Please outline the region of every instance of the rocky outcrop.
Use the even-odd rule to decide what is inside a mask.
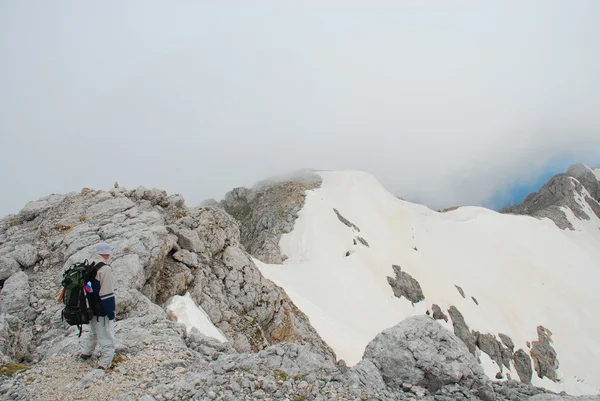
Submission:
[[[509,206],[501,210],[500,213],[521,214],[541,218],[551,218],[560,229],[573,229],[573,226],[561,209],[568,208],[573,212],[576,217],[582,220],[588,220],[592,217],[583,209],[577,198],[583,199],[592,210],[596,217],[600,218],[600,183],[590,169],[583,165],[579,164],[570,167],[565,174],[558,174],[551,178],[538,192],[530,194],[521,204]]]
[[[517,372],[522,383],[529,384],[531,383],[533,371],[531,364],[531,359],[527,353],[522,349],[520,349],[514,353],[514,365]]]
[[[448,310],[453,326],[454,330],[454,334],[466,345],[468,349],[471,354],[475,355],[476,347],[476,343],[475,338],[469,329],[465,321],[463,316],[460,312],[455,306],[451,306]]]
[[[264,278],[241,246],[239,223],[219,207],[188,209],[180,195],[167,195],[164,191],[140,187],[130,191],[123,188],[115,188],[108,192],[85,189],[80,193],[53,196],[28,204],[19,215],[0,219],[0,272],[2,279],[0,298],[0,331],[11,334],[1,337],[0,356],[3,360],[36,360],[45,358],[56,343],[74,335],[74,330],[60,320],[61,305],[54,301],[59,294],[62,271],[71,264],[93,256],[95,245],[102,240],[110,243],[115,251],[109,261],[116,281],[117,319],[124,322],[142,316],[167,317],[160,305],[173,295],[182,295],[189,291],[195,300],[209,315],[238,351],[258,351],[272,344],[282,342],[298,342],[335,361],[334,351],[322,341],[305,316],[291,301],[283,290]]]
[[[538,326],[537,330],[538,336],[538,340],[532,341],[532,347],[530,353],[534,366],[534,368],[539,378],[543,378],[546,377],[553,381],[557,381],[558,377],[556,370],[560,366],[557,357],[557,353],[551,345],[552,340],[551,339],[552,333],[547,329],[542,326]]]
[[[495,361],[502,371],[502,366],[504,365],[502,348],[502,344],[497,340],[493,334],[485,333],[487,334],[482,334],[476,331],[473,331],[473,335],[475,339],[475,343],[478,348],[485,353],[494,361]],[[510,360],[506,365],[507,368],[510,368]]]
[[[357,231],[358,232],[360,232],[360,228],[359,228],[354,224],[344,217],[338,210],[334,208],[333,210],[334,212],[337,216],[340,221],[341,222],[348,227],[353,229]]]
[[[404,297],[411,301],[413,304],[421,301],[425,299],[420,284],[411,276],[407,273],[402,271],[400,266],[396,265],[392,265],[396,277],[387,277],[388,282],[392,288],[395,296],[398,298]]]
[[[433,303],[432,308],[433,313],[432,317],[437,320],[441,320],[443,319],[444,321],[448,322],[448,317],[442,310],[438,305],[434,304]]]
[[[306,191],[319,187],[321,183],[321,177],[311,171],[302,171],[292,176],[263,182],[252,189],[242,188],[237,188],[228,193],[219,205],[239,222],[241,243],[246,251],[256,258],[265,263],[282,263],[287,256],[281,254],[279,243],[281,236],[292,231],[294,224],[303,205]]]
[[[425,316],[415,316],[407,319],[393,327],[382,332],[367,346],[364,355],[364,360],[369,360],[376,366],[387,386],[396,389],[401,389],[408,385],[415,385],[425,388],[432,393],[439,391],[443,386],[451,384],[459,384],[475,391],[484,399],[490,399],[493,395],[491,384],[485,375],[481,366],[461,341],[430,318]]]

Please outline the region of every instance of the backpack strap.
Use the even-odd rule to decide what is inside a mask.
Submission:
[[[106,263],[102,262],[93,262],[93,263],[89,265],[89,269],[87,277],[88,281],[95,279],[98,270],[102,267],[106,265]]]

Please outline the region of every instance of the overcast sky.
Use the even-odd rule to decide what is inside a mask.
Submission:
[[[437,208],[459,204],[498,205],[517,188],[534,184],[551,169],[576,161],[600,165],[600,1],[416,1],[412,2],[292,1],[179,1],[29,2],[5,0],[0,3],[0,174],[1,182],[0,215],[17,212],[29,201],[53,193],[77,191],[84,187],[109,190],[115,180],[129,189],[141,185],[183,194],[191,206],[206,198],[220,198],[230,189],[300,168],[365,170],[375,175],[392,193]]]

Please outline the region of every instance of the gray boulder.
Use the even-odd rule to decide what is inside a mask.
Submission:
[[[27,274],[21,271],[19,271],[8,278],[5,282],[0,293],[0,314],[13,314],[24,311],[29,305],[29,296],[31,291]]]
[[[20,270],[19,264],[13,257],[5,256],[0,256],[0,281],[4,281],[12,275]]]
[[[371,361],[377,367],[387,386],[397,389],[402,389],[404,385],[415,385],[427,388],[430,392],[435,393],[445,385],[456,384],[485,393],[489,396],[491,390],[490,383],[484,373],[483,369],[474,357],[460,340],[427,316],[415,316],[406,319],[395,326],[380,333],[366,348],[363,359]]]
[[[21,244],[16,246],[16,247],[12,254],[13,258],[22,266],[26,268],[31,267],[38,261],[38,251],[33,245],[29,244]]]

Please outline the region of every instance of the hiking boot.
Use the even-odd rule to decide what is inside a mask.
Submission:
[[[79,357],[82,360],[87,360],[92,356],[90,355],[84,354],[80,354]]]

